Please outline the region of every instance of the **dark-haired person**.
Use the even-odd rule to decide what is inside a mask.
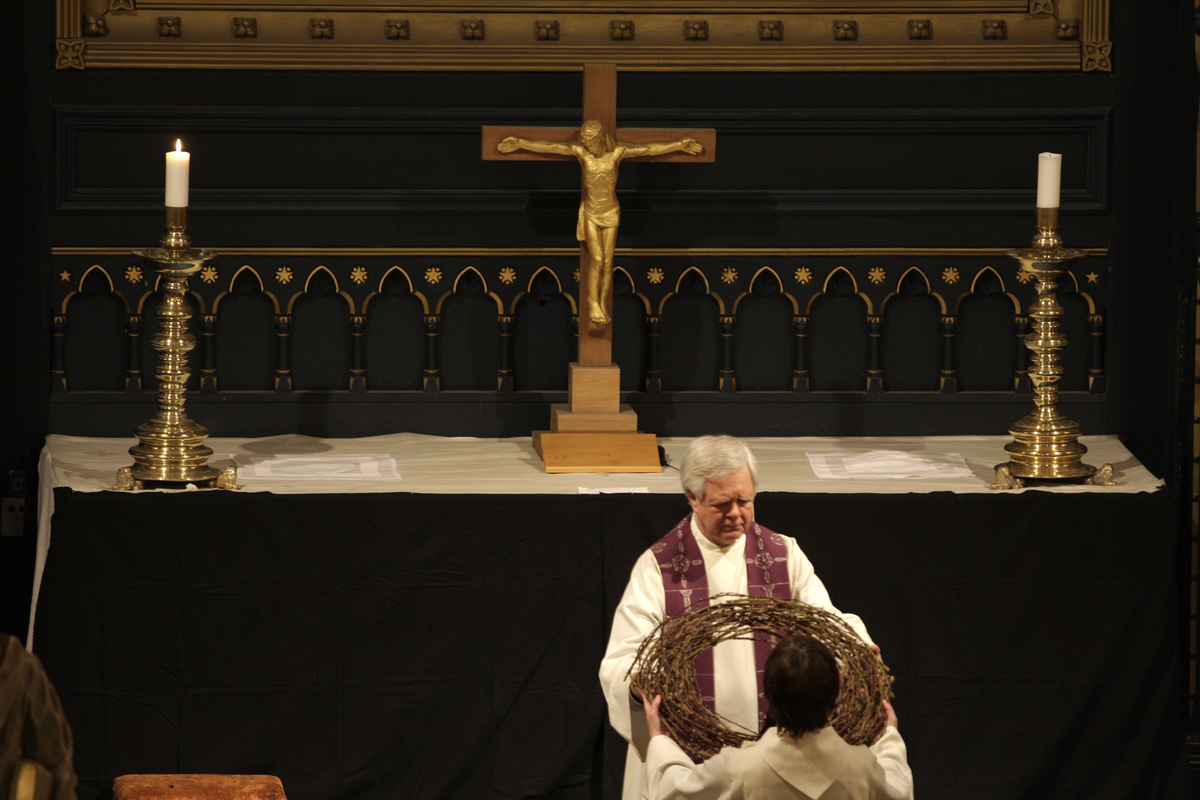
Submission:
[[[827,723],[835,706],[839,690],[838,669],[831,653],[822,643],[810,637],[797,635],[781,640],[768,658],[764,678],[772,726],[756,742],[745,743],[741,748],[724,748],[716,755],[698,766],[663,732],[658,712],[662,699],[659,695],[644,706],[650,737],[646,762],[649,781],[647,796],[651,800],[865,800],[872,798],[911,800],[913,794],[912,774],[906,760],[906,746],[898,731],[896,715],[889,702],[883,701],[888,723],[884,732],[872,746],[850,746]]]

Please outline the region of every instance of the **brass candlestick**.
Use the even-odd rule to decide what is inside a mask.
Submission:
[[[157,310],[160,331],[152,337],[152,347],[159,352],[156,371],[159,394],[159,411],[155,418],[137,427],[135,433],[140,442],[129,450],[136,463],[119,471],[114,489],[180,488],[190,483],[200,487],[237,488],[235,466],[222,471],[206,465],[213,451],[203,443],[208,434],[207,429],[188,418],[184,410],[186,383],[190,372],[186,363],[188,352],[194,348],[196,340],[186,329],[193,312],[186,300],[189,277],[199,271],[206,262],[218,255],[212,251],[193,249],[186,233],[187,207],[166,207],[166,233],[159,248],[133,251],[133,255],[141,257],[149,268],[160,276],[159,285],[165,295]]]
[[[1086,255],[1086,251],[1064,248],[1058,232],[1058,208],[1038,207],[1037,212],[1037,232],[1031,247],[1011,250],[1006,253],[1019,261],[1023,270],[1037,279],[1037,297],[1028,312],[1033,321],[1033,331],[1024,338],[1025,345],[1033,352],[1033,366],[1029,373],[1034,389],[1036,410],[1009,428],[1015,440],[1004,447],[1011,459],[996,468],[993,490],[1024,487],[1024,479],[1079,479],[1095,485],[1113,485],[1111,464],[1106,464],[1099,470],[1080,461],[1088,449],[1077,441],[1082,432],[1082,426],[1064,417],[1057,409],[1058,383],[1063,373],[1060,352],[1067,342],[1060,332],[1060,320],[1064,311],[1057,299],[1058,280],[1072,261]]]

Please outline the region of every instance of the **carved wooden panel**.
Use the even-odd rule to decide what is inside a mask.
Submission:
[[[893,249],[700,250],[617,250],[615,290],[622,309],[613,351],[625,356],[627,392],[924,392],[930,395],[960,392],[1028,392],[1025,310],[1033,298],[1033,284],[1001,250]],[[236,391],[418,392],[437,403],[439,391],[565,391],[565,368],[576,352],[577,251],[569,248],[537,251],[441,250],[228,250],[191,281],[192,331],[199,343],[191,361],[203,374],[201,393]],[[122,336],[138,317],[140,338],[155,332],[152,283],[132,257],[114,249],[58,248],[54,251],[56,344],[52,367],[55,391],[101,390],[151,393],[152,386],[126,380],[138,349],[122,350]],[[1065,389],[1104,392],[1103,336],[1107,285],[1106,251],[1097,248],[1063,279],[1060,294],[1066,313]],[[273,327],[287,347],[265,334]],[[927,306],[914,315],[911,299]],[[134,372],[153,372],[145,362]]]
[[[238,6],[221,0],[58,0],[55,65],[60,69],[119,68],[426,70],[569,70],[586,63],[607,62],[635,70],[736,71],[1056,70],[1111,71],[1108,0],[801,0],[780,6],[751,2],[692,2],[665,0],[633,4],[496,0],[428,2],[400,6],[380,0],[333,0],[318,7],[298,0],[255,0]]]

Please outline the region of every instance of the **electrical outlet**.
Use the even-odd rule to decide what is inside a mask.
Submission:
[[[17,498],[3,498],[0,502],[0,536],[19,536],[23,534],[24,530],[25,498],[15,497]]]

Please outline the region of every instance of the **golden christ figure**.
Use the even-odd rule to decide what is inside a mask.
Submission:
[[[679,151],[698,156],[704,149],[694,138],[684,138],[670,142],[643,144],[616,143],[599,121],[589,120],[580,128],[577,140],[569,143],[529,140],[514,136],[505,137],[496,147],[502,153],[511,153],[522,149],[539,153],[574,156],[580,162],[583,178],[582,195],[575,238],[585,243],[588,257],[589,318],[596,326],[606,326],[611,320],[605,310],[605,300],[611,292],[613,271],[613,256],[621,210],[616,195],[619,163],[629,157],[664,155]]]

